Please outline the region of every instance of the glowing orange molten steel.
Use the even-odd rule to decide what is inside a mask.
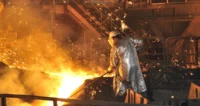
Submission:
[[[75,91],[79,86],[81,86],[87,78],[91,78],[95,77],[95,75],[93,76],[88,76],[86,72],[82,71],[78,73],[74,72],[71,71],[71,70],[67,70],[69,71],[66,71],[62,73],[60,73],[60,82],[59,80],[60,85],[58,90],[58,94],[57,97],[62,98],[66,98],[70,97],[70,96],[74,90]]]
[[[55,77],[56,75],[58,79],[58,86],[59,86],[57,91],[52,92],[52,95],[55,95],[56,94],[58,98],[69,98],[77,88],[83,84],[85,80],[89,78],[93,78],[98,76],[97,74],[89,75],[87,75],[89,74],[85,72],[87,71],[79,70],[76,72],[71,70],[73,69],[64,69],[66,70],[62,70],[64,71],[60,73],[47,73],[50,75]],[[44,106],[50,106],[53,104],[51,103],[47,103],[49,104],[45,104]],[[62,102],[58,102],[59,106],[60,105],[64,104]]]
[[[56,97],[63,98],[68,98],[74,90],[75,90],[84,82],[85,78],[83,74],[79,74],[79,75],[75,73],[71,72],[65,72],[61,74],[63,75],[62,76],[60,80],[60,86],[58,90],[58,96]]]

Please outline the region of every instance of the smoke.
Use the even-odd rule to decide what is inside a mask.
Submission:
[[[22,70],[11,68],[1,68],[0,71],[4,73],[0,75],[0,82],[2,85],[0,88],[0,94],[22,94],[29,95],[48,96],[55,96],[56,94],[51,93],[55,91],[59,88],[56,87],[60,86],[55,82],[55,78],[51,78],[49,75],[39,72],[34,72],[26,70]],[[34,100],[23,98],[25,99],[12,99],[8,98],[7,101],[7,105],[10,106],[35,106],[33,105],[42,106],[46,106],[47,103],[43,101],[44,102],[39,102]]]
[[[0,82],[2,85],[0,88],[0,93],[21,94],[35,95],[44,96],[50,96],[54,97],[58,96],[58,92],[63,75],[61,76],[63,72],[70,72],[69,76],[73,76],[79,78],[78,76],[87,76],[92,73],[92,74],[96,73],[99,74],[104,73],[103,68],[104,70],[108,63],[106,53],[109,53],[109,46],[107,46],[107,40],[95,36],[91,36],[90,31],[84,29],[78,32],[76,31],[80,29],[73,29],[71,25],[63,24],[57,20],[53,20],[54,22],[53,27],[51,25],[51,20],[48,13],[40,10],[37,6],[32,4],[29,0],[16,0],[11,2],[6,6],[2,12],[2,16],[0,20],[0,28],[1,38],[5,38],[4,45],[1,49],[0,56],[1,54],[0,60],[5,63],[9,65],[7,68],[1,68]],[[52,103],[48,105],[48,103],[39,101],[23,99],[8,99],[7,104],[9,106],[51,106]],[[74,83],[74,78],[70,82]],[[55,31],[52,33],[52,27]],[[78,74],[82,73],[82,75]]]

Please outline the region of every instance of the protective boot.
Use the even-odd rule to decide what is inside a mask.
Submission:
[[[148,94],[148,92],[146,90],[145,92],[141,92],[140,95],[145,98],[149,100],[147,101],[154,101],[154,98],[153,100],[152,95]]]
[[[145,98],[147,98],[147,91],[143,92],[141,92],[140,95]]]

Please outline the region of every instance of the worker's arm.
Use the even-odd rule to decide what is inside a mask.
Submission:
[[[143,44],[143,40],[139,39],[134,39],[130,38],[131,43],[133,44],[136,49],[136,51],[138,51],[142,48]]]
[[[118,60],[116,50],[116,49],[114,46],[111,50],[110,55],[110,64],[107,70],[108,72],[112,73],[113,71],[114,69],[115,71],[116,66],[117,68]]]

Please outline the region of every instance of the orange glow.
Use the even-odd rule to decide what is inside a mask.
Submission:
[[[80,86],[82,83],[83,85],[84,80],[85,80],[83,76],[76,75],[73,73],[63,73],[63,77],[61,77],[61,85],[58,91],[58,97],[63,98],[68,98],[74,90]]]
[[[41,17],[37,10],[33,9],[25,5],[21,6],[12,6],[12,8],[7,8],[5,11],[7,14],[4,21],[9,22],[6,30],[0,29],[3,34],[1,34],[1,38],[5,37],[6,41],[1,43],[4,45],[0,50],[2,51],[0,54],[0,61],[5,63],[9,65],[11,69],[17,69],[11,73],[7,73],[10,79],[10,83],[8,80],[3,80],[1,84],[8,84],[13,86],[11,88],[9,85],[7,89],[5,86],[5,89],[1,88],[0,91],[3,93],[13,93],[29,95],[45,96],[50,97],[68,98],[80,85],[84,83],[85,79],[92,78],[99,76],[99,74],[106,72],[104,71],[99,72],[96,68],[96,70],[85,70],[81,69],[80,64],[76,62],[75,57],[73,53],[78,48],[74,46],[69,46],[63,47],[59,41],[55,37],[57,36],[50,34],[52,33],[48,31],[51,29],[50,25],[49,20],[44,19],[43,15]],[[22,106],[53,106],[53,102],[39,101],[33,101],[25,103],[27,103]],[[21,88],[20,91],[14,91],[13,88]],[[67,28],[68,32],[71,33],[71,28]],[[16,104],[16,101],[11,103]],[[16,31],[16,34],[12,33]],[[25,33],[19,33],[21,32],[27,32]],[[15,83],[19,81],[21,83]],[[60,106],[63,103],[59,103]],[[0,10],[2,8],[0,5]],[[18,103],[22,104],[21,102]]]
[[[81,70],[82,71],[78,71],[78,73],[76,72],[71,71],[71,69],[66,69],[68,70],[62,73],[60,73],[60,85],[58,90],[58,94],[57,97],[62,98],[66,98],[70,97],[71,93],[75,90],[81,85],[82,85],[87,78],[90,77],[90,78],[95,77],[95,75],[93,76],[87,76],[87,73],[86,72]]]
[[[54,77],[57,76],[58,88],[58,90],[57,91],[53,91],[51,95],[57,94],[56,95],[56,97],[61,98],[69,98],[76,89],[84,83],[85,79],[89,78],[88,77],[86,72],[82,70],[78,70],[78,72],[73,72],[72,69],[63,69],[63,72],[59,73],[49,73],[50,75]],[[44,106],[49,106],[53,105],[52,102],[48,102],[47,104],[44,104]],[[58,102],[58,105],[62,105],[63,104],[62,102]]]
[[[83,84],[86,79],[90,79],[96,77],[100,76],[99,75],[94,73],[91,74],[93,75],[88,75],[88,73],[86,71],[82,70],[71,71],[74,69],[68,68],[64,69],[63,68],[61,73],[50,73],[50,75],[54,76],[58,76],[58,81],[59,85],[58,90],[53,92],[53,94],[57,94],[57,96],[55,97],[62,98],[68,98],[72,95],[74,95],[72,94],[77,92],[74,92],[77,88]],[[62,105],[63,104],[62,102],[58,102],[58,105]],[[43,105],[45,106],[49,106],[53,104],[51,103],[47,104],[49,105]]]
[[[7,54],[1,56],[3,62],[9,64],[10,68],[17,68],[27,70],[23,72],[25,73],[29,73],[23,81],[24,81],[25,85],[30,87],[29,92],[30,92],[34,95],[43,96],[63,98],[68,98],[78,87],[84,83],[85,79],[92,78],[99,76],[100,72],[99,74],[91,70],[84,70],[79,67],[77,68],[74,63],[70,58],[67,53],[68,53],[68,50],[64,50],[59,47],[50,34],[41,32],[39,31],[39,33],[35,32],[36,34],[25,37],[24,38],[17,41],[17,45],[14,46],[14,48],[9,48],[11,53],[12,54],[17,54],[17,56],[13,55],[7,55],[8,53],[4,53],[2,54]],[[53,102],[34,102],[30,104],[32,105],[43,106],[53,106]],[[59,106],[63,104],[58,102]],[[26,88],[25,91],[21,91],[27,93]],[[17,52],[16,53],[15,48],[17,48]],[[8,61],[11,60],[13,61]],[[103,70],[102,73],[104,72]]]

